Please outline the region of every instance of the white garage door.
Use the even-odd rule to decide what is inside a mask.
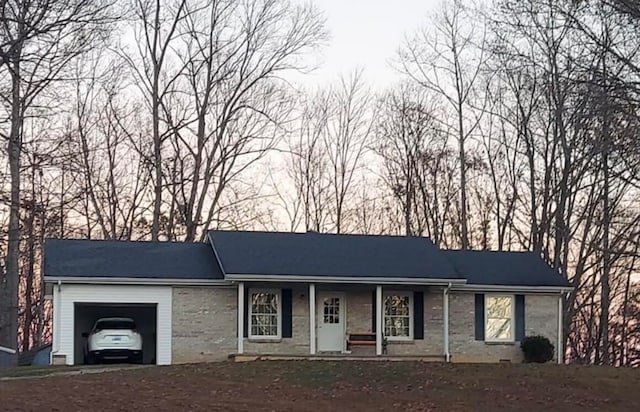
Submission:
[[[157,304],[157,341],[156,356],[157,364],[162,365],[171,364],[172,317],[172,286],[141,286],[119,285],[89,285],[61,284],[59,292],[58,285],[54,286],[53,305],[54,309],[53,330],[53,355],[65,355],[67,365],[75,365],[74,352],[74,311],[76,303],[131,304]]]

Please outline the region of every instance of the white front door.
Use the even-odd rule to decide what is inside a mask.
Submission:
[[[329,292],[320,292],[317,299],[318,305],[317,312],[318,316],[317,323],[317,344],[319,352],[343,352],[345,347],[345,313],[346,307],[345,296],[343,293]]]

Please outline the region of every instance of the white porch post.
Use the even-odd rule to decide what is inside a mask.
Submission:
[[[446,287],[443,291],[443,341],[445,361],[448,362],[450,361],[449,340],[449,287]]]
[[[563,295],[561,292],[558,299],[558,316],[557,343],[556,348],[557,346],[557,364],[564,364],[563,330]]]
[[[309,285],[309,322],[310,350],[310,354],[315,356],[316,352],[316,295],[315,284],[311,283]]]
[[[237,335],[237,350],[238,354],[243,354],[244,328],[244,313],[245,309],[244,294],[244,283],[240,282],[238,285],[238,304]]]
[[[376,289],[376,355],[382,355],[383,349],[383,313],[382,286],[377,284]]]

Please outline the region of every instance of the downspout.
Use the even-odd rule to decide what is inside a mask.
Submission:
[[[53,303],[54,307],[53,306],[54,323],[53,336],[52,349],[50,355],[50,365],[52,365],[54,356],[58,353],[59,349],[59,334],[60,312],[61,308],[60,307],[61,281],[60,278],[57,282],[57,293],[54,294],[56,298],[55,298]]]
[[[238,292],[237,301],[238,305],[237,310],[237,354],[241,356],[244,352],[244,331],[245,327],[244,322],[245,314],[245,310],[247,310],[247,303],[244,299],[245,295],[245,282],[239,282],[237,286],[237,294]]]
[[[563,301],[564,297],[562,292],[560,292],[558,300],[558,309],[557,342],[557,364],[564,364],[564,357],[563,334]]]
[[[451,357],[449,345],[449,293],[451,286],[450,282],[447,287],[443,291],[443,324],[444,332],[444,350],[445,362],[450,362]]]

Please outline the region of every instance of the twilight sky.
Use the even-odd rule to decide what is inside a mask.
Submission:
[[[393,58],[405,35],[414,31],[429,20],[430,12],[439,6],[441,0],[312,0],[313,4],[325,13],[327,24],[331,39],[322,59],[320,68],[299,80],[311,86],[333,80],[340,74],[346,74],[358,67],[365,69],[365,77],[375,88],[384,87],[393,81],[396,77],[395,71],[389,66],[389,60]],[[300,2],[306,2],[310,0],[294,0]]]

